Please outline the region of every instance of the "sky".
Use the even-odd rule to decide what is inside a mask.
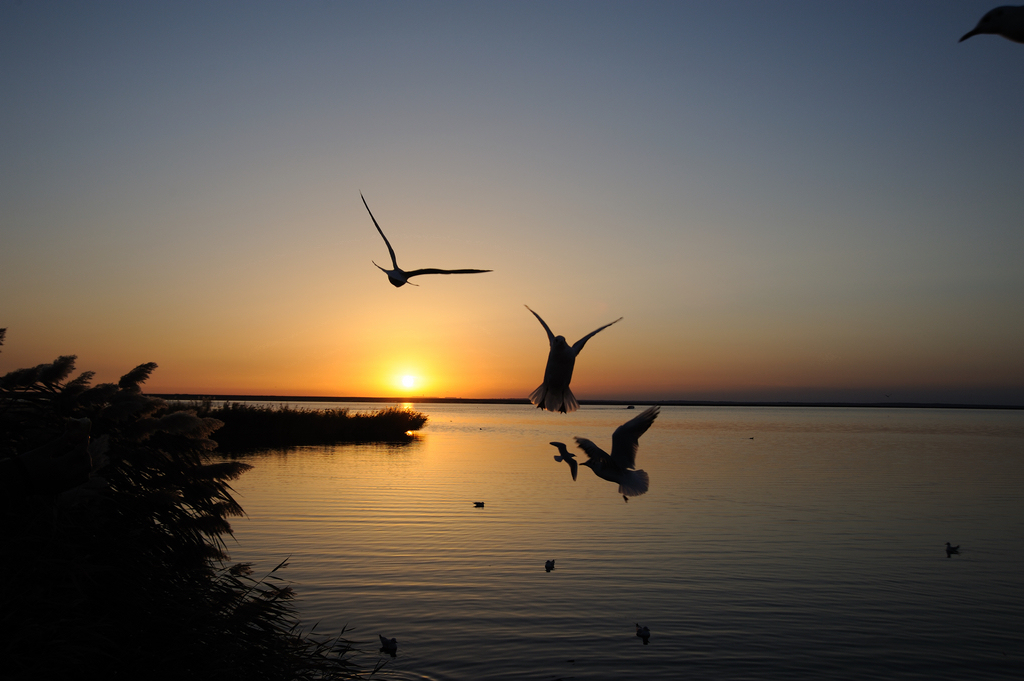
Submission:
[[[112,381],[144,361],[159,364],[145,389],[158,393],[497,398],[525,397],[541,382],[549,343],[527,304],[570,342],[621,316],[624,320],[592,338],[577,360],[572,389],[579,399],[907,401],[1024,404],[1024,46],[988,34],[957,42],[996,3],[930,0],[898,2],[531,2],[0,2],[0,327],[8,328],[0,373],[71,354],[100,381]],[[417,277],[415,286],[393,287],[371,261],[388,266],[388,253],[360,199],[362,192],[404,267],[491,269],[484,274]]]

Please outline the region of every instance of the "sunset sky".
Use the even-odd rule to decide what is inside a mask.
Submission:
[[[900,400],[1024,404],[1024,46],[990,35],[957,42],[995,2],[713,2],[0,2],[0,327],[8,328],[0,373],[76,353],[79,367],[109,382],[143,361],[159,364],[147,391],[282,395],[526,397],[541,381],[549,344],[527,304],[570,342],[621,316],[625,319],[591,339],[577,361],[573,389],[578,398]],[[362,191],[405,268],[482,268],[493,273],[421,277],[397,290],[371,262],[389,264],[388,252],[359,199]]]

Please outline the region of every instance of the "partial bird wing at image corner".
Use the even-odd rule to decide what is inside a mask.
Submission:
[[[1024,6],[999,6],[986,13],[978,23],[975,28],[962,36],[958,42],[962,42],[974,36],[983,34],[996,35],[1016,43],[1024,43]]]

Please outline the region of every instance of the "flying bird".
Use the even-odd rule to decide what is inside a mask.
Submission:
[[[560,442],[550,442],[550,444],[558,448],[560,455],[556,455],[553,457],[555,461],[566,461],[569,465],[571,474],[574,481],[577,479],[578,464],[573,453],[569,452],[565,444]]]
[[[576,358],[588,340],[600,331],[620,321],[622,317],[593,331],[569,346],[563,336],[555,336],[542,318],[526,305],[526,307],[539,321],[547,334],[550,347],[542,384],[530,394],[529,398],[534,405],[552,412],[558,411],[563,413],[572,412],[578,409],[579,404],[569,387]]]
[[[946,546],[945,550],[947,555],[947,558],[954,554],[959,555],[959,545],[955,546],[951,546],[949,542],[946,542]]]
[[[958,42],[962,42],[970,37],[981,34],[992,34],[1001,36],[1013,42],[1024,43],[1024,6],[1001,6],[987,12],[978,23],[976,27],[961,37]]]
[[[377,230],[382,237],[389,251],[394,270],[388,270],[372,261],[374,265],[387,274],[390,283],[396,287],[400,287],[408,283],[415,286],[409,279],[414,276],[429,274],[462,274],[490,272],[493,270],[467,269],[447,270],[432,268],[426,268],[409,271],[405,271],[398,267],[394,250],[372,214],[364,197],[360,194],[364,204]]]
[[[590,468],[598,477],[619,484],[618,491],[628,503],[628,497],[641,495],[647,492],[649,487],[649,476],[644,470],[634,470],[639,438],[648,430],[658,415],[660,408],[656,404],[616,429],[612,436],[612,450],[610,456],[588,439],[575,437],[577,444],[589,457],[582,465]]]
[[[388,654],[393,657],[395,657],[397,653],[397,639],[395,638],[388,639],[382,635],[379,635],[381,646],[379,652],[383,652]]]
[[[553,570],[555,565],[555,560],[553,559],[551,560],[547,560],[545,563],[545,568],[546,572],[549,572]]]
[[[642,639],[644,645],[648,645],[649,640],[650,636],[650,629],[646,626],[641,627],[637,622],[636,627],[636,636]]]

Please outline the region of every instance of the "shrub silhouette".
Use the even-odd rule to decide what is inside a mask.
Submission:
[[[379,669],[362,670],[351,660],[352,646],[340,636],[326,639],[298,629],[290,588],[275,573],[286,565],[284,561],[262,580],[253,578],[249,564],[226,565],[224,537],[231,534],[230,517],[243,515],[228,484],[251,467],[238,461],[209,459],[215,443],[210,437],[222,422],[188,409],[171,410],[163,400],[145,395],[140,388],[157,366],[143,363],[116,382],[91,386],[91,371],[72,378],[76,357],[70,355],[32,368],[15,370],[0,377],[0,457],[10,461],[62,436],[72,419],[90,419],[92,470],[87,483],[57,494],[19,487],[14,477],[6,481],[7,494],[0,501],[0,543],[6,583],[0,598],[0,655],[5,679],[32,679],[92,677],[110,679],[358,679]]]

